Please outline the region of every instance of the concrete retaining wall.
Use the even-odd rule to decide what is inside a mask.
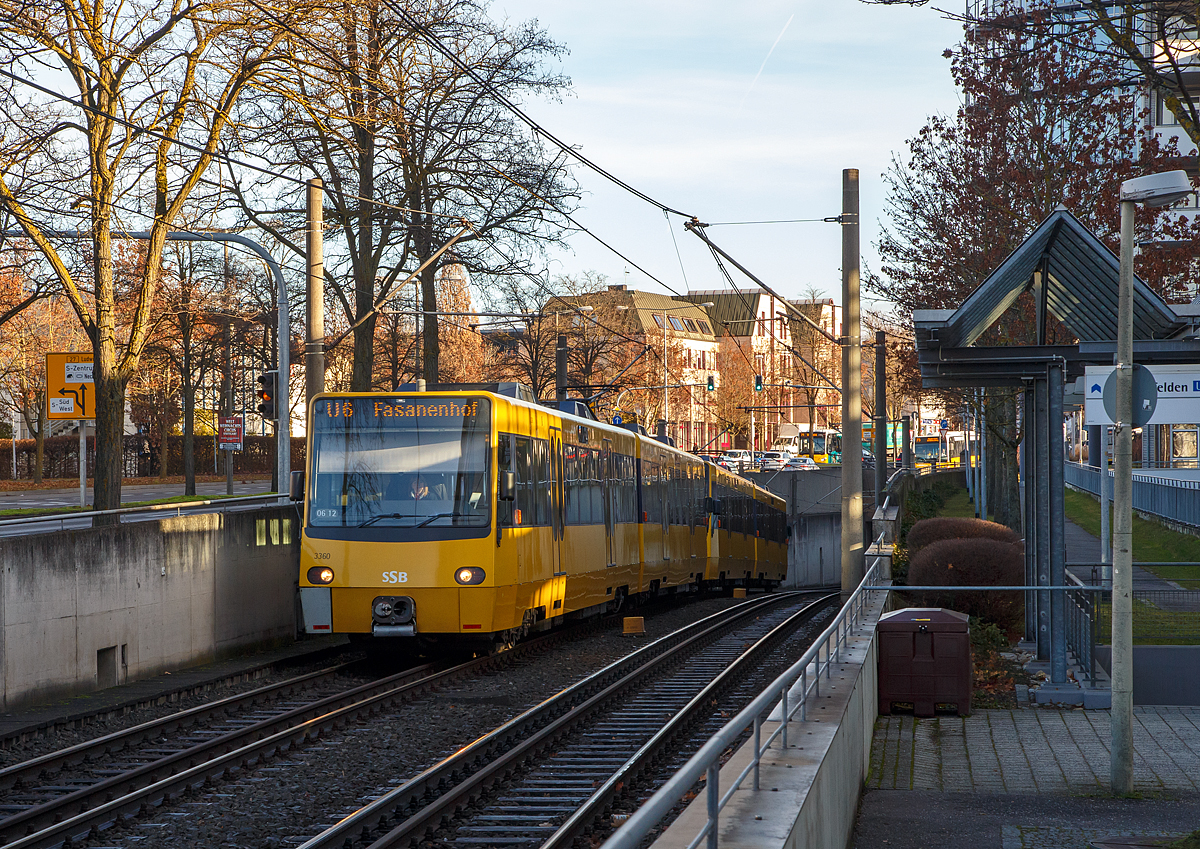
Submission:
[[[1200,646],[1148,645],[1135,645],[1133,651],[1133,700],[1135,705],[1177,705],[1200,706]],[[1096,646],[1096,662],[1107,672],[1111,672],[1111,646]]]
[[[187,665],[198,664],[248,647],[292,639],[295,633],[296,517],[293,507],[275,507],[235,513],[209,513],[107,527],[0,539],[0,706],[9,707],[97,689]]]

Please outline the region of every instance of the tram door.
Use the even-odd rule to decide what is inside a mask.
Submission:
[[[548,430],[550,434],[550,460],[548,467],[550,498],[550,522],[552,530],[551,558],[554,579],[553,598],[551,616],[562,616],[566,585],[566,573],[562,561],[562,546],[565,526],[563,508],[563,446],[560,428],[552,427]]]
[[[606,549],[606,565],[610,567],[615,565],[614,550],[615,517],[613,499],[618,488],[614,486],[615,472],[611,440],[604,438],[601,461],[602,475],[602,497],[604,508],[604,514]]]

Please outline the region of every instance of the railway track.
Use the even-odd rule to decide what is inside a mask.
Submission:
[[[393,849],[432,837],[437,844],[470,847],[568,847],[599,820],[662,757],[686,738],[697,723],[713,717],[722,696],[748,677],[776,647],[830,604],[832,597],[802,601],[799,594],[781,594],[750,602],[700,621],[648,645],[529,710],[370,803],[301,845],[300,849],[340,849],[347,846]]]
[[[184,792],[312,741],[349,722],[424,695],[463,676],[500,666],[543,649],[580,629],[568,629],[523,643],[503,654],[473,659],[447,668],[426,664],[353,687],[336,687],[336,679],[358,662],[341,664],[135,726],[0,770],[0,846],[10,849],[59,846],[92,835]]]

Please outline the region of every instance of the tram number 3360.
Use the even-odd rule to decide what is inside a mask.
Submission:
[[[407,582],[408,578],[407,572],[388,571],[382,573],[382,583],[403,583]]]

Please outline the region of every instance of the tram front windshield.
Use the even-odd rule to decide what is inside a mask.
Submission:
[[[490,405],[487,399],[423,397],[369,398],[323,398],[314,404],[309,519],[311,527],[388,528],[488,527],[491,512],[488,491]]]

